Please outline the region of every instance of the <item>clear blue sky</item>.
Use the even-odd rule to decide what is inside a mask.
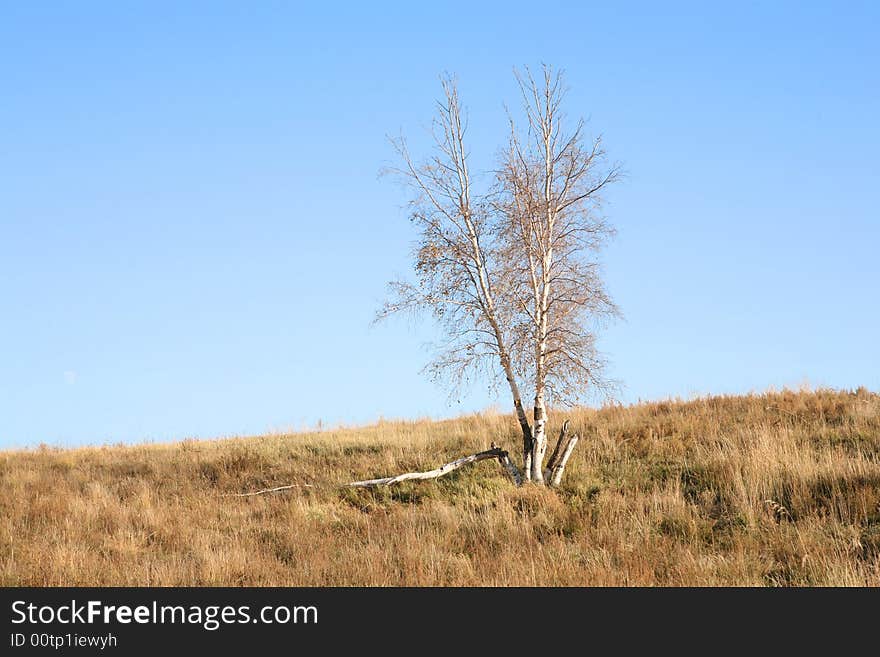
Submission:
[[[329,3],[0,2],[0,446],[97,443],[216,436],[390,417],[445,416],[486,407],[494,399],[480,387],[455,403],[419,373],[434,333],[430,323],[369,325],[388,279],[407,272],[412,231],[403,211],[404,191],[376,173],[393,158],[384,136],[404,130],[419,148],[443,71],[457,72],[470,115],[474,163],[486,165],[505,135],[503,102],[516,103],[512,66],[549,62],[568,71],[570,114],[585,114],[630,175],[611,195],[608,214],[620,233],[605,255],[607,284],[626,315],[601,341],[624,385],[623,401],[799,385],[880,388],[880,213],[876,196],[880,190],[880,10],[877,3],[576,3],[466,3],[333,5]]]

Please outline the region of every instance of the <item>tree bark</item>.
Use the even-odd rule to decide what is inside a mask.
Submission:
[[[555,451],[559,453],[558,459],[554,462],[552,458],[549,469],[548,482],[551,487],[558,487],[561,482],[564,471],[568,461],[579,439],[579,435],[575,434],[568,437],[560,436],[560,440]],[[560,447],[564,442],[564,446]]]
[[[509,356],[506,350],[500,329],[493,315],[490,321],[499,347],[500,359],[513,398],[515,411],[523,436],[523,469],[522,474],[526,481],[531,479],[531,466],[533,439],[532,428],[529,423],[523,406],[519,389],[514,375]]]
[[[566,419],[563,423],[557,442],[545,469],[544,473],[545,479],[549,479],[553,468],[557,465],[561,456],[565,446],[567,433],[569,425],[569,420]]]
[[[544,459],[546,452],[547,443],[546,434],[546,408],[545,410],[543,399],[536,398],[534,410],[534,420],[533,441],[531,453],[531,479],[537,483],[544,484],[543,467]]]
[[[524,479],[522,474],[515,464],[511,460],[507,452],[503,452],[501,456],[498,457],[501,464],[517,487],[522,486]]]

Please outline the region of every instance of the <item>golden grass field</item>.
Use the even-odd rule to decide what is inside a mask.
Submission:
[[[517,427],[511,415],[485,414],[445,421],[384,422],[368,427],[308,433],[151,445],[0,452],[0,585],[16,585],[465,585],[880,585],[880,396],[861,388],[856,391],[783,392],[580,410],[550,415],[556,429],[564,417],[583,435],[558,493],[532,486],[515,489],[494,460],[467,466],[442,479],[377,490],[341,489],[340,482],[434,467],[495,442],[517,453]],[[289,483],[303,484],[292,491],[252,497],[224,496]]]

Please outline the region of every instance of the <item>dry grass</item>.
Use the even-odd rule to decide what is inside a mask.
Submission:
[[[513,489],[495,462],[476,463],[443,479],[376,491],[339,489],[338,482],[433,467],[448,459],[485,448],[491,440],[516,450],[516,425],[510,416],[480,415],[443,422],[386,422],[360,429],[162,445],[0,453],[0,585],[880,585],[880,395],[859,391],[784,392],[576,411],[569,416],[583,436],[559,493],[531,487]],[[294,482],[314,485],[279,494],[242,498],[221,495]]]

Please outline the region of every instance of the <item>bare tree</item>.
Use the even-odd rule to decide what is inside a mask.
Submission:
[[[595,328],[618,312],[604,288],[595,254],[613,232],[601,216],[600,192],[620,177],[619,168],[606,165],[600,138],[586,143],[581,119],[567,132],[561,106],[566,93],[560,76],[546,66],[537,82],[528,70],[516,76],[521,91],[525,119],[521,130],[511,117],[509,142],[501,155],[489,189],[477,192],[468,163],[466,122],[454,79],[442,79],[444,98],[438,104],[433,126],[434,151],[424,162],[414,160],[403,137],[393,142],[403,164],[395,170],[413,191],[409,213],[420,234],[413,254],[416,280],[391,282],[391,297],[377,315],[380,319],[402,311],[431,312],[444,329],[446,339],[429,368],[433,374],[459,384],[476,372],[507,383],[523,438],[521,473],[499,449],[499,458],[517,483],[526,480],[557,486],[579,436],[569,434],[566,421],[550,459],[546,464],[548,404],[571,404],[592,392],[611,390],[595,342]],[[524,389],[534,398],[531,421],[522,402]]]
[[[599,137],[587,145],[583,135],[584,122],[580,119],[569,133],[561,109],[565,94],[561,75],[544,66],[542,78],[537,83],[528,70],[517,76],[525,110],[525,130],[522,136],[512,118],[509,143],[497,175],[500,191],[496,207],[499,213],[500,273],[510,290],[505,301],[516,305],[511,349],[521,361],[519,370],[530,378],[534,394],[532,450],[523,450],[526,478],[543,483],[546,448],[547,399],[567,404],[582,397],[587,390],[607,390],[609,384],[603,377],[604,363],[595,346],[595,333],[588,328],[591,323],[619,314],[604,288],[595,255],[612,231],[601,215],[600,192],[620,177],[618,166],[605,167],[605,154]],[[565,452],[559,444],[550,465]]]

